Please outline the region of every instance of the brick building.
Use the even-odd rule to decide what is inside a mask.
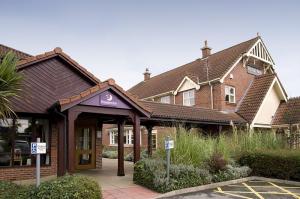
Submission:
[[[186,128],[196,128],[217,133],[228,128],[233,124],[243,126],[248,123],[252,128],[270,128],[291,124],[285,118],[286,113],[291,113],[295,118],[288,117],[295,123],[299,123],[299,115],[293,107],[298,110],[299,102],[298,98],[288,100],[287,95],[275,72],[275,65],[265,45],[259,36],[218,52],[212,53],[206,42],[202,50],[202,58],[153,77],[147,69],[144,75],[144,80],[126,92],[111,79],[105,81],[101,81],[58,48],[46,53],[34,56],[0,44],[0,61],[8,51],[12,51],[19,59],[17,69],[23,76],[22,87],[19,98],[12,98],[13,109],[17,114],[18,118],[11,118],[6,121],[0,121],[0,180],[20,180],[34,178],[35,156],[30,154],[30,144],[38,138],[47,143],[47,153],[41,156],[42,165],[41,170],[41,176],[63,175],[67,172],[72,173],[82,169],[89,169],[102,168],[102,148],[113,148],[118,151],[118,175],[124,175],[124,154],[134,151],[134,161],[139,161],[141,149],[146,148],[149,154],[161,144],[159,140],[163,140],[166,135],[176,131],[177,126],[182,125]]]

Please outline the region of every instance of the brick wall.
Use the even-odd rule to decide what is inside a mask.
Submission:
[[[0,180],[9,180],[7,181],[21,180],[34,179],[35,177],[35,166],[22,166],[24,167],[4,168],[0,168]],[[51,165],[49,166],[41,166],[41,177],[55,175],[57,174],[57,156],[58,132],[58,128],[56,124],[52,124],[51,145],[51,150],[50,154],[51,162],[50,160]]]
[[[249,74],[246,67],[243,67],[243,63],[239,63],[234,69],[231,73],[233,75],[233,79],[230,79],[230,75],[227,76],[224,80],[224,82],[221,87],[221,109],[224,110],[235,110],[236,107],[244,95],[247,89],[250,85],[253,79],[254,79],[254,75]],[[227,102],[225,102],[225,85],[231,86],[235,87],[236,97],[236,103],[234,104],[230,104]]]

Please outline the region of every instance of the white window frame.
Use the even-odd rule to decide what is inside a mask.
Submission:
[[[152,149],[155,149],[153,150],[157,149],[157,143],[158,145],[157,140],[157,130],[152,130]],[[153,143],[153,142],[155,136],[155,142],[156,144],[154,148]]]
[[[225,89],[225,101],[229,103],[236,103],[236,92],[235,87],[231,86],[227,86],[226,84]],[[233,93],[231,93],[231,89],[233,89]],[[226,100],[227,98],[228,95],[228,101]]]
[[[160,102],[163,103],[170,104],[171,103],[171,99],[170,95],[166,95],[168,96],[164,96],[160,98]]]
[[[125,129],[124,136],[126,138],[124,142],[124,145],[133,145],[134,139],[133,135],[133,131],[130,129]],[[117,133],[118,135],[118,131],[113,129],[114,130],[109,130],[110,144],[111,145],[118,145],[118,141],[119,140],[115,139]]]
[[[184,91],[183,94],[183,105],[186,106],[194,106],[195,104],[195,89],[191,89],[193,90]]]

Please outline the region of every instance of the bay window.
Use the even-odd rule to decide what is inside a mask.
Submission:
[[[35,156],[31,154],[31,142],[35,142],[37,137],[41,138],[41,142],[46,142],[47,147],[46,154],[41,154],[41,165],[50,165],[50,152],[49,125],[49,121],[46,119],[40,119],[28,117],[27,118],[11,119],[7,119],[6,121],[0,120],[0,167],[21,166],[30,166],[35,164]]]

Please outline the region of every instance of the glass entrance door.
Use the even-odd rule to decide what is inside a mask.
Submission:
[[[76,169],[90,169],[95,168],[95,129],[89,126],[78,126],[76,130]]]

